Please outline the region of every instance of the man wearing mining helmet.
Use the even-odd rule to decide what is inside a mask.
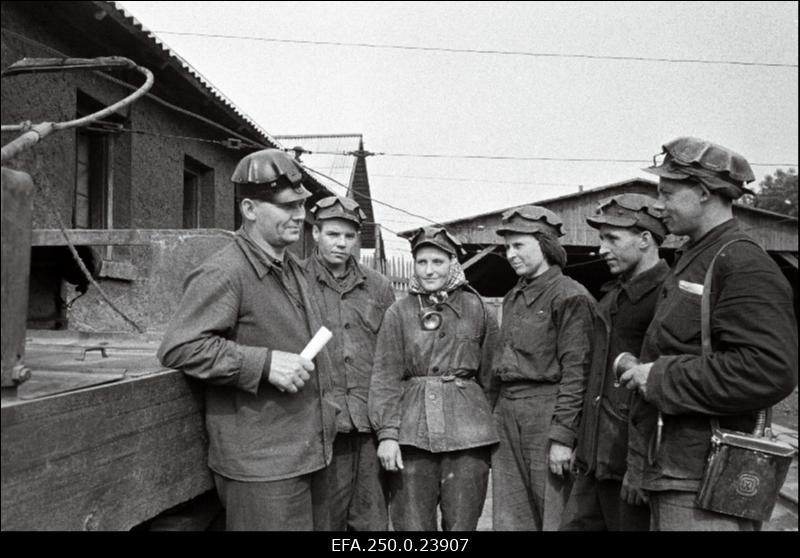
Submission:
[[[286,248],[300,239],[305,215],[304,203],[310,193],[303,187],[299,168],[284,152],[270,148],[243,157],[231,176],[242,224],[233,241],[188,274],[183,295],[157,354],[163,364],[205,382],[206,424],[209,437],[208,463],[226,513],[227,530],[313,530],[327,527],[327,494],[320,475],[332,459],[332,445],[336,430],[336,406],[332,400],[331,363],[325,349],[312,361],[299,354],[322,323],[297,260]]]
[[[388,519],[385,480],[377,455],[377,439],[370,425],[367,404],[378,333],[383,321],[384,314],[394,301],[394,292],[388,279],[379,273],[360,264],[353,255],[358,243],[361,226],[366,216],[355,200],[339,196],[329,196],[318,201],[311,211],[315,219],[312,232],[316,245],[315,253],[303,263],[312,296],[320,306],[324,323],[334,334],[328,347],[333,365],[333,397],[342,411],[337,418],[337,434],[333,448],[333,460],[323,473],[324,481],[329,493],[327,507],[330,514],[329,530],[379,531],[388,529]]]
[[[623,483],[626,465],[630,400],[633,394],[618,383],[613,370],[613,363],[619,354],[628,353],[639,356],[644,335],[653,316],[659,289],[669,271],[666,261],[659,259],[659,247],[667,233],[655,205],[658,200],[644,194],[626,193],[602,200],[594,214],[586,222],[598,231],[600,243],[599,253],[616,279],[603,286],[604,295],[598,303],[598,311],[605,327],[595,328],[596,338],[574,458],[574,467],[578,474],[569,497],[561,530],[649,530],[649,509],[636,492],[627,490]]]
[[[759,527],[755,521],[701,508],[696,502],[711,441],[712,420],[724,429],[752,432],[757,414],[784,399],[797,384],[797,335],[791,287],[773,260],[741,230],[733,214],[732,202],[747,192],[746,185],[755,178],[746,158],[729,149],[698,138],[680,137],[663,145],[664,161],[645,170],[659,176],[659,204],[668,232],[689,237],[666,280],[642,348],[640,362],[623,373],[620,382],[639,393],[632,406],[627,480],[632,489],[643,490],[651,508],[651,530],[752,530]],[[711,351],[701,350],[701,299],[709,296]],[[709,292],[704,284],[706,273],[716,255]]]

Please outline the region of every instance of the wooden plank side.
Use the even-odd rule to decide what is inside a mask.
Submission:
[[[2,405],[2,530],[122,530],[130,528],[214,487],[207,466],[207,439],[203,418],[202,388],[177,371],[170,371],[36,400]]]

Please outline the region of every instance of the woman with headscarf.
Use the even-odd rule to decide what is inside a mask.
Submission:
[[[379,439],[378,458],[389,474],[391,522],[395,530],[437,530],[437,506],[441,508],[442,530],[475,530],[482,510],[487,490],[491,448],[498,440],[487,395],[492,350],[497,330],[496,321],[488,313],[480,297],[468,284],[458,259],[463,252],[461,244],[441,227],[425,227],[411,238],[414,268],[408,296],[394,303],[387,311],[378,338],[369,399],[370,419]]]

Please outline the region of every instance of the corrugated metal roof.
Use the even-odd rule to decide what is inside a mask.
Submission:
[[[117,1],[103,2],[119,14],[129,26],[130,32],[144,35],[155,48],[168,57],[177,61],[187,74],[200,83],[205,90],[214,98],[219,101],[228,109],[268,143],[281,149],[282,145],[251,118],[239,109],[234,103],[193,67],[182,57],[142,24]]]

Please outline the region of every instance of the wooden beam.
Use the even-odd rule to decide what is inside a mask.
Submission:
[[[66,233],[73,245],[77,246],[96,245],[149,245],[151,240],[150,231],[125,229],[112,230],[84,229],[66,229]],[[67,242],[60,230],[56,229],[33,229],[32,234],[32,246],[66,246]]]
[[[462,265],[462,269],[466,271],[470,267],[475,264],[498,247],[499,246],[494,244],[490,245],[483,249],[471,258]]]

